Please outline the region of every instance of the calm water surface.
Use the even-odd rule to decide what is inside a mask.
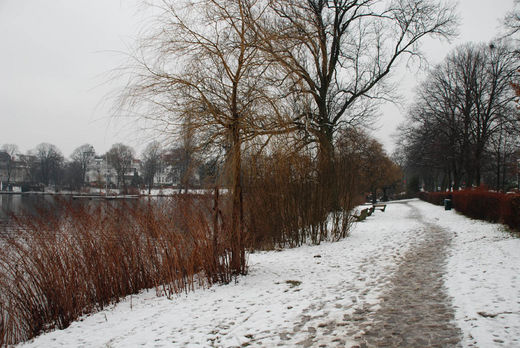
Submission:
[[[0,234],[6,233],[8,229],[14,225],[14,221],[13,216],[32,216],[36,215],[43,210],[59,215],[64,212],[66,206],[71,205],[75,206],[80,205],[88,205],[92,206],[103,205],[116,205],[125,203],[128,204],[138,204],[148,202],[147,198],[135,200],[115,200],[109,201],[105,200],[73,199],[71,196],[63,195],[56,196],[52,195],[26,194],[0,194]],[[153,202],[159,202],[159,199],[153,198]]]
[[[142,197],[138,199],[118,199],[114,200],[96,199],[74,199],[69,195],[52,195],[30,194],[0,194],[0,236],[8,234],[10,229],[15,225],[15,221],[12,216],[35,216],[42,211],[60,216],[65,212],[67,206],[71,206],[75,207],[85,205],[92,207],[106,206],[117,207],[124,205],[136,207],[152,204],[155,205],[171,205],[175,208],[179,202],[175,200],[175,196],[171,197],[166,196]],[[199,200],[194,196],[195,202]],[[201,200],[205,201],[205,197]]]

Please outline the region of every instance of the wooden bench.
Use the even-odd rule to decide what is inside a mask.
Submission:
[[[370,209],[366,208],[360,211],[359,215],[352,215],[356,220],[358,222],[365,220],[367,218],[369,210]]]
[[[375,204],[371,207],[374,209],[378,209],[382,211],[383,212],[384,212],[386,208],[386,204]]]

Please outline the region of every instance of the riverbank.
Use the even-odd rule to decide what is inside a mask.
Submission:
[[[384,339],[419,343],[424,342],[486,347],[519,345],[520,329],[520,279],[517,275],[520,270],[520,240],[511,236],[503,226],[469,219],[451,211],[418,200],[408,202],[390,203],[384,213],[378,211],[364,222],[355,225],[350,237],[339,242],[279,251],[253,253],[249,255],[250,275],[239,278],[237,283],[197,290],[171,299],[156,296],[153,290],[129,297],[109,309],[83,318],[64,330],[51,332],[23,345],[27,347],[50,347],[83,346],[95,347],[158,346],[194,347],[207,346],[316,346],[320,345],[349,347],[376,343]],[[450,327],[449,331],[438,330],[439,335],[430,335],[432,325],[439,328]],[[440,294],[425,301],[421,297],[423,293]],[[436,311],[421,311],[422,306],[434,306]],[[400,301],[404,293],[410,297],[407,303]],[[393,323],[385,322],[387,315],[393,316]]]

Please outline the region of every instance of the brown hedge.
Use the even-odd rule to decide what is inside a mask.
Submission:
[[[430,203],[438,205],[443,205],[445,199],[452,199],[453,203],[453,208],[459,212],[471,218],[495,222],[502,222],[514,229],[520,230],[520,193],[507,194],[480,189],[469,189],[452,192],[420,192],[419,198]]]

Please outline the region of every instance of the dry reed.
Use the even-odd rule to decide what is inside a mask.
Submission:
[[[66,202],[63,214],[40,211],[37,217],[16,217],[16,228],[3,239],[0,254],[0,345],[14,344],[31,338],[50,329],[65,328],[74,320],[85,314],[101,309],[125,296],[137,293],[142,289],[155,288],[157,292],[168,296],[192,289],[197,285],[206,286],[216,282],[229,282],[232,276],[229,267],[228,239],[222,217],[214,221],[214,214],[219,210],[217,201],[208,196],[187,196],[175,197],[164,203],[148,201],[137,204],[124,204],[73,205]]]
[[[258,157],[253,160],[248,161],[249,165],[246,171],[244,188],[245,192],[246,218],[249,235],[249,247],[256,249],[269,249],[281,247],[295,247],[306,243],[317,244],[325,240],[335,241],[348,236],[349,229],[352,222],[350,212],[355,204],[357,196],[353,187],[355,183],[355,178],[349,166],[338,160],[329,182],[333,184],[328,188],[320,184],[318,166],[315,160],[309,155],[298,153],[283,154],[275,153],[269,156]]]

